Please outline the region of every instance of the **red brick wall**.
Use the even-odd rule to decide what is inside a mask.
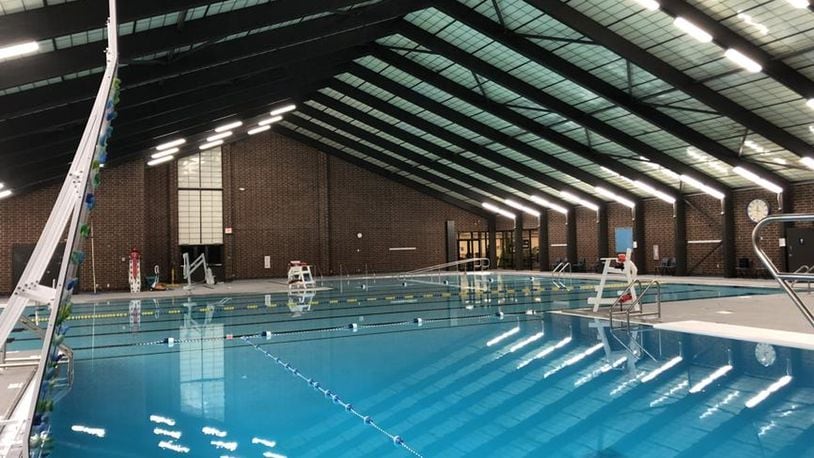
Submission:
[[[710,196],[703,194],[686,197],[686,233],[688,241],[717,240],[722,239],[722,221],[720,201]],[[688,258],[687,268],[690,275],[714,275],[719,276],[723,275],[723,250],[721,245],[707,244],[688,244],[687,254]]]
[[[598,232],[597,216],[596,212],[584,207],[576,207],[577,241],[577,260],[585,259],[588,266],[592,266],[598,256],[597,248],[598,250],[597,237]]]
[[[329,231],[331,270],[337,274],[341,263],[343,272],[364,272],[366,267],[369,272],[388,272],[412,269],[445,262],[445,220],[454,220],[458,231],[486,230],[486,221],[467,212],[403,186],[391,182],[383,178],[334,158],[328,158]],[[416,247],[416,251],[388,251],[392,247]],[[360,239],[355,236],[361,232],[364,236]]]
[[[128,277],[126,260],[132,247],[143,249],[145,220],[144,197],[144,180],[143,165],[139,161],[102,169],[102,183],[96,194],[96,205],[90,216],[90,222],[93,226],[95,259],[92,259],[90,241],[83,247],[87,257],[80,274],[82,291],[90,291],[93,287],[92,264],[95,264],[96,280],[100,290],[128,289]],[[55,184],[43,189],[0,201],[0,219],[2,226],[0,233],[0,292],[9,293],[12,289],[12,247],[16,244],[34,244],[38,239],[62,184]]]
[[[653,260],[653,245],[659,245],[659,258],[675,256],[674,249],[674,236],[675,232],[673,212],[673,206],[660,200],[654,199],[644,200],[643,207],[644,207],[645,229],[645,247],[639,246],[638,249],[645,249],[646,268],[641,270],[648,272],[655,272],[655,267],[661,262]]]
[[[548,219],[549,245],[556,244],[567,244],[566,216],[555,211],[548,211]],[[553,245],[549,247],[550,252],[549,253],[550,263],[554,264],[557,258],[565,258],[567,255],[565,246],[554,247]]]
[[[771,210],[770,214],[778,213],[778,205],[776,195],[761,189],[754,189],[734,192],[735,244],[736,258],[750,258],[752,267],[759,265],[753,250],[751,236],[755,225],[747,216],[746,208],[749,202],[756,198],[765,199],[770,205]],[[784,252],[779,246],[778,240],[781,235],[781,225],[769,225],[762,230],[763,238],[762,247],[778,268],[783,269],[783,262]],[[801,207],[807,205],[800,203]],[[798,202],[803,202],[798,198]]]

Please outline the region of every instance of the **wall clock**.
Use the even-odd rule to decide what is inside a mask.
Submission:
[[[767,217],[769,215],[770,209],[769,205],[767,201],[763,199],[753,199],[747,206],[747,214],[750,220],[756,223]]]

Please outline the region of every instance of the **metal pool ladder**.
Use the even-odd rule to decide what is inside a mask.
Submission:
[[[624,313],[626,326],[629,330],[631,326],[631,317],[641,317],[652,316],[661,317],[661,283],[657,280],[652,280],[643,287],[641,280],[637,279],[629,283],[609,309],[609,320],[611,328],[613,328],[614,318],[614,308],[619,305],[619,309],[616,313]],[[646,312],[642,306],[642,299],[655,287],[656,311]],[[628,304],[622,304],[622,298],[632,291],[634,287],[638,288],[639,292],[636,298]]]
[[[552,276],[557,280],[562,280],[567,268],[569,276],[573,276],[572,267],[571,262],[560,262],[552,271]]]
[[[780,272],[765,252],[759,245],[760,238],[759,234],[762,229],[769,224],[779,223],[802,222],[814,222],[814,215],[806,214],[788,214],[784,215],[769,216],[757,223],[752,233],[752,243],[754,251],[756,255],[785,292],[812,327],[814,327],[814,314],[803,302],[793,287],[795,282],[800,281],[809,282],[814,281],[814,274],[807,272],[798,272],[792,273],[784,272]]]

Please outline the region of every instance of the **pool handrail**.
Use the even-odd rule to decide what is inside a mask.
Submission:
[[[490,267],[490,258],[468,258],[464,259],[435,265],[401,273],[400,276],[403,277],[433,272],[435,271],[472,263],[473,267],[472,271],[475,271],[476,263],[480,263],[477,265],[482,272]]]
[[[554,278],[558,280],[562,280],[563,275],[566,268],[568,269],[569,276],[573,276],[572,266],[571,263],[566,261],[567,262],[561,262],[552,270],[552,274]]]
[[[635,279],[629,283],[609,309],[609,319],[611,327],[613,326],[614,308],[619,305],[620,311],[625,313],[627,327],[630,328],[630,324],[631,316],[641,317],[652,316],[661,317],[661,282],[655,279],[650,281],[643,287],[640,279]],[[654,285],[656,288],[656,311],[650,312],[643,312],[642,301],[648,292]],[[622,300],[634,287],[638,287],[640,291],[634,300],[627,304],[623,304]],[[635,310],[638,305],[639,311]]]
[[[790,273],[780,272],[765,252],[760,246],[760,231],[769,224],[779,223],[802,222],[814,222],[814,214],[781,214],[783,215],[768,216],[757,223],[752,233],[752,241],[753,249],[757,257],[764,265],[772,276],[778,283],[811,326],[814,327],[814,314],[802,301],[792,285],[789,284],[790,281],[814,281],[814,274],[810,273]]]

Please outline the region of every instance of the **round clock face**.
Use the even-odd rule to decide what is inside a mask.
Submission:
[[[774,349],[770,344],[762,343],[757,343],[755,350],[755,356],[758,362],[765,367],[771,366],[775,362],[776,358],[776,353]]]
[[[750,220],[754,222],[758,222],[765,218],[769,215],[769,204],[765,200],[761,199],[754,199],[748,204],[747,209],[747,214]]]

